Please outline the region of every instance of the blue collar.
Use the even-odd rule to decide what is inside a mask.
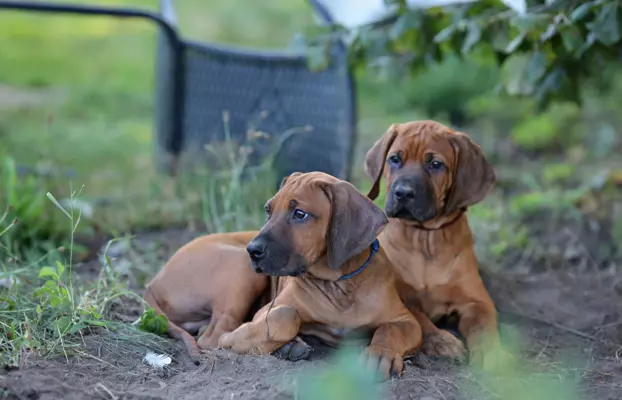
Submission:
[[[375,239],[370,246],[371,248],[369,256],[365,262],[364,261],[363,265],[356,270],[349,274],[343,276],[338,279],[338,281],[341,281],[349,279],[357,275],[362,272],[362,271],[368,267],[375,253],[377,253],[379,249],[380,245],[378,239]]]

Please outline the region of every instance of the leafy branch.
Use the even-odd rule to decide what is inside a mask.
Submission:
[[[333,39],[340,38],[347,43],[351,62],[354,67],[372,68],[386,76],[403,76],[407,73],[414,74],[431,67],[451,56],[472,57],[482,61],[495,63],[502,68],[498,90],[513,96],[534,96],[543,107],[553,100],[565,100],[581,103],[580,87],[585,80],[603,80],[602,69],[609,63],[620,60],[621,24],[620,0],[568,0],[528,1],[526,12],[520,13],[498,1],[488,0],[423,9],[408,8],[403,0],[384,1],[398,10],[395,16],[384,21],[348,30],[341,26],[324,27],[313,35],[309,43],[310,66],[320,68],[328,64],[327,54]]]

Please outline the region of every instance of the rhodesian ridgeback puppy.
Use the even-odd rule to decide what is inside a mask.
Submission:
[[[295,173],[284,179],[278,192],[266,205],[268,220],[255,238],[247,246],[251,266],[255,271],[274,277],[281,277],[273,301],[259,310],[251,321],[242,325],[234,331],[221,335],[218,346],[240,353],[269,354],[294,340],[299,334],[315,336],[330,345],[336,345],[345,330],[367,330],[372,334],[371,342],[363,354],[368,363],[386,379],[401,374],[403,370],[403,357],[414,352],[420,347],[422,338],[421,329],[416,319],[403,304],[396,289],[392,268],[376,238],[389,221],[384,212],[349,183],[320,172],[307,173]]]
[[[168,318],[168,334],[183,342],[192,360],[198,362],[200,355],[200,348],[215,348],[221,335],[236,329],[244,322],[249,320],[259,308],[270,300],[269,282],[266,276],[255,273],[250,267],[246,246],[258,232],[254,231],[206,235],[195,239],[178,250],[147,286],[144,297],[151,307]],[[193,336],[203,328],[197,343]]]
[[[483,200],[492,189],[496,180],[495,172],[478,146],[465,134],[455,131],[435,121],[418,121],[401,124],[393,124],[366,154],[365,172],[374,184],[367,197],[373,200],[378,197],[381,178],[385,177],[387,190],[385,210],[390,222],[379,238],[395,271],[401,298],[409,309],[417,318],[423,330],[423,351],[428,354],[461,357],[464,349],[447,331],[440,330],[433,324],[446,316],[458,316],[458,331],[466,340],[471,362],[487,369],[495,368],[500,355],[509,356],[501,350],[496,309],[481,280],[466,212],[466,208]]]

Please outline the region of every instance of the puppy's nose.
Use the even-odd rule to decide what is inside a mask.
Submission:
[[[260,240],[255,239],[250,242],[247,246],[247,251],[251,259],[255,261],[260,261],[265,257],[266,253],[266,246],[264,242]]]
[[[413,188],[410,187],[405,185],[397,185],[393,191],[395,198],[399,200],[404,199],[413,198],[414,196],[414,192]]]

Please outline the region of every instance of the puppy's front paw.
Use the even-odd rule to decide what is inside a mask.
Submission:
[[[399,378],[403,372],[404,366],[403,358],[400,354],[392,352],[387,349],[377,346],[371,345],[365,349],[362,355],[362,361],[366,367],[375,372],[384,380],[388,380],[392,378]]]
[[[424,336],[421,350],[426,356],[433,357],[438,357],[451,359],[460,362],[466,361],[468,354],[467,348],[461,340],[449,332],[444,330],[439,329],[433,333]]]
[[[279,358],[284,359],[290,361],[308,360],[314,348],[310,346],[299,337],[297,337],[291,341],[278,349],[273,354]]]
[[[218,345],[217,346],[218,348],[227,349],[231,349],[233,346],[233,337],[232,333],[233,332],[229,333],[222,334],[218,341]]]
[[[189,360],[188,360],[187,364],[191,366],[192,365],[196,366],[200,365],[201,359],[201,350],[200,348],[196,346],[191,346],[193,347],[188,348],[188,356]]]

